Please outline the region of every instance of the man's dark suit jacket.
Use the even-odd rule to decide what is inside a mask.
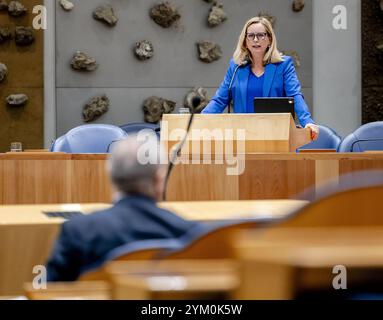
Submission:
[[[63,224],[62,229],[51,256],[47,264],[47,275],[48,281],[74,281],[84,272],[104,262],[105,256],[112,250],[120,246],[134,241],[154,239],[177,238],[196,225],[196,223],[187,221],[168,211],[158,208],[154,200],[141,195],[134,195],[122,199],[109,209],[92,214],[75,218]]]

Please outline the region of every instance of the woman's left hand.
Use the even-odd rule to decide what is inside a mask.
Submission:
[[[309,128],[311,131],[311,139],[314,141],[318,139],[319,133],[319,127],[316,125],[312,123],[310,123],[306,125],[305,128]]]

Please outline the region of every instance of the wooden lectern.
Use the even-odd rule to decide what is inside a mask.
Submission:
[[[275,114],[201,114],[195,115],[193,123],[187,140],[183,149],[183,154],[190,154],[197,150],[201,153],[207,153],[204,143],[211,141],[211,148],[207,149],[213,153],[219,143],[227,148],[228,142],[232,142],[233,153],[279,153],[294,152],[298,148],[311,142],[310,129],[297,129],[291,114],[285,113],[277,113]],[[189,119],[190,115],[180,114],[164,114],[161,126],[161,140],[169,151],[183,139]]]

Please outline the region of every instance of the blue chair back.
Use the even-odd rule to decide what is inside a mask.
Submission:
[[[298,151],[300,150],[315,149],[333,149],[338,150],[338,148],[341,142],[341,137],[332,129],[328,127],[323,125],[319,125],[320,132],[317,140],[298,149]]]
[[[53,152],[80,153],[108,153],[111,145],[114,142],[122,139],[127,136],[126,132],[117,126],[105,124],[90,124],[88,125],[84,125],[74,128],[64,135],[58,138],[51,146],[50,151]]]
[[[146,250],[157,250],[161,251],[174,250],[179,249],[183,247],[183,242],[178,239],[169,239],[163,239],[145,240],[137,241],[123,245],[114,249],[107,254],[104,261],[109,261],[116,260],[122,257],[127,256],[134,253],[139,252]]]
[[[163,259],[183,251],[187,248],[193,245],[193,243],[202,239],[216,232],[238,227],[245,226],[257,227],[269,224],[275,220],[274,218],[266,217],[258,217],[260,218],[249,219],[245,219],[200,223],[195,225],[184,234],[178,238],[163,239],[143,240],[125,244],[110,251],[102,260],[98,261],[86,270],[86,272],[96,269],[108,262],[114,260],[129,260],[131,255],[146,251],[153,251],[155,256],[151,259]]]
[[[345,138],[341,143],[339,147],[338,152],[359,152],[379,150],[383,150],[383,121],[379,121],[363,125],[357,129],[352,133]]]
[[[122,129],[128,134],[132,134],[137,133],[142,130],[144,129],[148,129],[152,130],[156,133],[159,138],[160,134],[160,125],[156,124],[146,123],[129,123],[131,124],[126,124],[119,127]]]

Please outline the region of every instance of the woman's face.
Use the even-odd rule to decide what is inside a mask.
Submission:
[[[265,27],[260,23],[256,23],[249,26],[247,30],[246,37],[246,46],[249,51],[253,57],[263,57],[265,54],[269,45],[271,44],[270,38],[267,33]]]

